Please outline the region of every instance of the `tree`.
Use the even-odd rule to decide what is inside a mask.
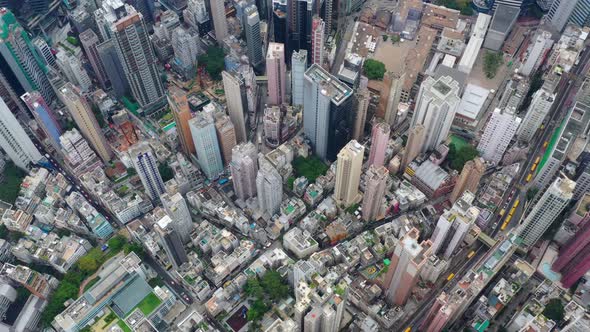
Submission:
[[[212,46],[207,49],[206,53],[198,57],[198,62],[205,67],[205,69],[212,79],[217,80],[221,80],[221,73],[224,69],[224,50],[220,47]]]
[[[564,319],[564,306],[562,302],[559,298],[554,298],[549,300],[544,309],[543,314],[546,317],[556,322],[557,323]]]
[[[256,299],[248,310],[247,315],[247,320],[250,321],[257,321],[261,319],[268,310],[269,309],[265,303],[263,299]]]
[[[19,168],[11,161],[6,163],[3,174],[4,174],[4,180],[0,184],[2,188],[0,191],[0,200],[4,201],[11,204],[14,204],[19,193],[21,184],[23,179],[26,175],[24,171]]]
[[[286,297],[289,293],[289,287],[285,284],[284,284],[281,276],[279,272],[275,270],[270,270],[265,273],[262,279],[261,283],[264,289],[271,299],[275,301],[279,300]]]
[[[172,169],[166,164],[165,163],[161,163],[160,165],[159,163],[158,169],[163,181],[166,182],[174,178],[174,174]]]
[[[264,291],[259,281],[256,277],[250,277],[247,281],[247,283],[244,288],[246,294],[251,297],[260,298],[264,296]]]
[[[487,51],[484,57],[484,62],[483,66],[484,72],[487,78],[491,79],[495,77],[499,68],[503,62],[503,56],[501,52],[495,52]]]
[[[385,66],[382,62],[372,59],[366,59],[363,66],[365,76],[369,79],[374,80],[382,80],[384,75],[386,71]]]
[[[529,201],[533,199],[537,194],[539,191],[539,189],[537,188],[531,188],[527,190],[526,196],[526,200]]]
[[[464,165],[467,161],[472,160],[479,155],[479,153],[476,148],[470,145],[466,145],[457,150],[455,144],[449,144],[449,152],[447,157],[449,161],[449,166],[453,169],[458,171],[462,170]]]
[[[78,262],[78,266],[81,271],[90,274],[97,270],[99,266],[97,260],[90,256],[86,255],[86,256],[81,257]]]
[[[387,35],[382,35],[383,40],[384,42],[388,40],[389,36]]]
[[[294,190],[293,189],[295,178],[291,176],[287,180],[287,185],[290,190]]]
[[[111,250],[116,251],[120,251],[125,246],[127,242],[127,238],[126,238],[122,235],[117,235],[113,237],[107,242],[110,249]]]

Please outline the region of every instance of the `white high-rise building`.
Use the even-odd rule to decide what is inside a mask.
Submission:
[[[291,84],[292,106],[302,106],[304,98],[304,90],[303,85],[304,75],[307,68],[307,50],[302,50],[298,51],[293,51],[291,59]]]
[[[574,9],[580,0],[553,0],[549,11],[545,17],[548,22],[558,31],[562,31],[565,26],[569,20]],[[542,1],[548,1],[544,0]]]
[[[572,198],[575,186],[575,182],[566,178],[557,178],[547,190],[543,194],[539,200],[528,214],[525,214],[526,218],[522,223],[520,227],[519,234],[523,241],[523,246],[528,248],[534,245],[562,212]]]
[[[196,30],[187,30],[180,26],[172,31],[172,40],[171,40],[175,58],[175,65],[177,65],[185,77],[190,78],[194,77],[196,74],[197,59],[199,50],[199,37]]]
[[[189,127],[192,135],[197,157],[197,160],[202,171],[204,172],[208,179],[213,179],[219,176],[224,170],[219,144],[213,118],[210,113],[198,112],[195,117],[189,120]]]
[[[489,119],[479,143],[477,150],[482,154],[481,156],[487,161],[498,165],[508,146],[515,134],[522,120],[508,110],[503,111],[498,108],[496,108]]]
[[[69,81],[80,88],[81,91],[86,92],[91,88],[92,84],[91,80],[86,71],[82,66],[80,59],[73,54],[67,51],[61,50],[56,56],[56,61],[58,66]]]
[[[553,46],[552,34],[547,31],[541,30],[536,32],[537,33],[532,44],[527,50],[527,58],[519,69],[519,73],[528,76],[532,74],[538,67],[543,60],[546,53]]]
[[[220,43],[228,36],[228,29],[225,8],[224,4],[224,0],[210,0],[210,10],[214,27],[215,35],[216,40]]]
[[[334,192],[334,198],[339,205],[342,204],[347,207],[359,201],[360,197],[358,190],[362,168],[362,164],[364,155],[364,146],[359,143],[355,140],[351,140],[338,154],[336,172],[336,180]]]
[[[190,213],[187,203],[183,196],[178,192],[172,195],[165,193],[160,196],[160,199],[167,213],[174,221],[170,224],[180,237],[183,243],[186,243],[190,241],[190,237],[193,227],[192,219]]]
[[[161,194],[165,193],[165,189],[163,181],[158,169],[157,161],[149,145],[144,142],[131,147],[129,150],[129,155],[136,171],[140,178],[146,193],[152,201],[158,201]]]
[[[258,202],[260,210],[268,213],[271,217],[278,212],[282,199],[282,178],[278,171],[267,161],[263,161],[260,166],[256,179],[257,192],[258,196]]]
[[[256,178],[258,166],[257,159],[257,151],[256,147],[253,143],[249,142],[247,143],[243,143],[236,146],[232,149],[232,159],[230,166],[234,191],[237,197],[243,200],[256,196]]]
[[[0,146],[14,163],[18,167],[24,170],[28,170],[31,164],[34,164],[40,161],[43,157],[37,149],[20,124],[5,103],[3,99],[0,98]]]
[[[423,125],[425,129],[425,137],[421,151],[423,152],[435,149],[437,146],[446,141],[460,101],[459,94],[459,83],[449,76],[444,76],[436,80],[430,76],[424,80],[420,88],[410,127],[414,127],[419,124]]]
[[[228,112],[235,129],[237,143],[247,142],[247,138],[245,120],[245,107],[247,107],[245,93],[244,81],[238,73],[230,73],[224,70],[222,73],[223,84],[227,103]]]
[[[541,88],[533,94],[531,103],[521,124],[517,134],[518,139],[523,142],[527,142],[531,141],[534,135],[544,120],[555,100],[555,95],[548,92],[545,89]]]

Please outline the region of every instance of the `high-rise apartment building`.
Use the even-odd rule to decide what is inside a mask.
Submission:
[[[263,58],[262,43],[260,29],[260,18],[259,13],[257,8],[253,3],[245,8],[244,13],[243,22],[245,30],[245,36],[246,36],[248,56],[250,63],[253,67],[257,67],[259,65],[263,62]]]
[[[287,102],[286,97],[286,73],[285,54],[284,45],[279,43],[274,43],[270,42],[268,48],[266,59],[266,72],[268,79],[268,97],[267,102],[271,105],[280,105]],[[301,79],[303,79],[301,72]]]
[[[388,170],[383,166],[370,165],[365,175],[365,192],[363,193],[362,210],[362,218],[366,221],[372,221],[377,219],[383,215],[383,200],[387,187],[387,181],[389,174]]]
[[[312,57],[310,62],[313,64],[323,65],[324,55],[324,43],[325,27],[325,23],[319,16],[315,16],[312,20],[312,30],[311,53]]]
[[[18,82],[10,82],[13,84],[19,84],[24,91],[28,92],[35,91],[39,91],[45,100],[50,103],[55,99],[55,94],[46,76],[47,68],[41,58],[36,53],[34,47],[28,34],[18,22],[16,18],[12,12],[3,7],[0,11],[0,53],[7,65],[7,68],[2,70],[10,70]]]
[[[235,129],[236,137],[236,142],[241,143],[247,141],[245,113],[247,109],[247,104],[244,81],[239,73],[223,71],[222,74],[223,83],[227,104],[228,112]]]
[[[414,127],[419,124],[423,125],[425,130],[425,135],[423,144],[421,148],[421,152],[435,149],[437,146],[446,141],[460,100],[459,95],[459,83],[449,76],[444,76],[436,80],[431,77],[426,78],[422,83],[416,100],[417,100],[410,127]]]
[[[356,103],[354,119],[354,128],[352,138],[360,142],[364,137],[364,132],[365,128],[368,109],[370,102],[371,97],[370,93],[368,89],[368,80],[365,76],[361,76],[355,97],[356,95]]]
[[[438,219],[436,227],[431,237],[433,254],[441,254],[445,259],[449,259],[457,250],[479,215],[480,211],[478,208],[472,205],[475,198],[473,193],[466,191],[453,205],[450,210],[445,210],[443,214]]]
[[[468,161],[464,164],[463,168],[456,182],[452,192],[449,199],[451,203],[454,203],[458,198],[462,196],[465,191],[468,191],[475,194],[476,193],[481,179],[486,169],[484,160],[480,157],[476,157],[475,159]]]
[[[44,64],[49,66],[56,67],[56,60],[51,48],[44,39],[39,36],[32,39],[32,43],[37,54],[42,60]]]
[[[47,138],[55,150],[59,151],[60,147],[59,138],[62,132],[59,124],[52,110],[50,109],[41,95],[38,91],[22,94],[21,98],[26,105]]]
[[[235,195],[240,199],[243,200],[256,196],[256,177],[258,168],[257,155],[257,150],[254,144],[250,142],[240,144],[234,147],[232,151],[232,159],[230,166]]]
[[[112,156],[112,151],[110,147],[107,143],[106,139],[95,117],[91,108],[86,99],[77,88],[70,83],[66,83],[59,92],[59,97],[65,106],[83,135],[102,160],[106,162],[110,160]]]
[[[210,10],[212,18],[215,34],[215,38],[220,44],[228,35],[228,29],[226,15],[225,11],[224,0],[210,0]]]
[[[425,135],[426,137],[425,128],[422,124],[418,124],[411,128],[410,131],[407,142],[404,152],[401,167],[402,172],[404,172],[408,166],[421,152],[422,146],[424,145]]]
[[[199,36],[197,31],[193,29],[186,29],[180,26],[172,30],[171,39],[172,46],[174,53],[174,64],[179,70],[185,78],[190,79],[194,78],[196,75],[197,60],[199,53]]]
[[[125,14],[121,13],[117,14],[117,20],[110,26],[113,42],[134,98],[139,104],[145,114],[151,113],[159,109],[165,105],[166,101],[164,87],[161,81],[160,73],[157,67],[157,60],[148,34],[148,30],[142,14],[138,12],[130,5],[125,5]]]
[[[24,170],[28,170],[32,164],[39,162],[43,157],[31,140],[27,135],[25,131],[11,111],[0,97],[0,146],[16,166]]]
[[[265,212],[272,216],[278,212],[282,201],[282,178],[278,171],[267,161],[262,161],[257,174],[256,181],[257,193],[259,209],[263,212]]]
[[[519,69],[519,73],[524,75],[529,76],[535,71],[544,59],[546,55],[553,45],[552,35],[549,31],[541,30],[537,30],[536,34],[533,38],[532,43],[527,50],[527,56]]]
[[[87,29],[79,35],[80,41],[94,73],[102,88],[106,90],[110,86],[110,82],[105,69],[99,53],[97,47],[100,43],[99,39],[95,32],[91,29]]]
[[[336,180],[334,192],[334,197],[338,205],[343,205],[347,207],[359,201],[360,197],[358,190],[360,179],[364,154],[364,146],[352,139],[347,145],[342,148],[338,155],[336,171]]]
[[[218,140],[224,164],[226,167],[232,160],[232,149],[237,145],[235,128],[229,116],[222,114],[217,114],[215,120],[215,127]]]
[[[165,189],[163,181],[158,169],[157,161],[148,143],[143,142],[132,146],[129,150],[129,155],[136,171],[140,178],[146,193],[152,201],[158,201],[163,193],[165,193]]]
[[[107,76],[112,88],[112,92],[118,97],[122,97],[131,92],[130,89],[129,83],[125,75],[121,61],[118,56],[113,40],[107,40],[97,45],[97,51],[102,62]]]
[[[590,192],[590,163],[584,169],[580,171],[576,180],[576,185],[574,191],[573,200],[580,200],[585,194]]]
[[[188,155],[194,154],[196,151],[188,122],[193,117],[189,107],[186,94],[183,90],[174,86],[171,86],[167,97],[171,112],[174,118],[176,124],[176,128],[182,152]]]
[[[373,165],[377,167],[384,165],[385,155],[387,148],[389,140],[390,132],[390,126],[385,122],[375,122],[372,129],[371,147],[369,155],[368,165]]]
[[[167,215],[166,215],[156,223],[155,230],[160,237],[162,246],[167,254],[169,260],[175,269],[177,269],[185,263],[188,262],[188,257],[184,248],[182,240],[180,236],[173,226],[175,222]]]
[[[520,141],[525,142],[531,141],[538,128],[540,127],[546,116],[549,112],[552,105],[555,99],[555,95],[548,92],[545,89],[541,88],[533,94],[531,103],[517,133],[517,137]]]
[[[557,178],[547,190],[543,194],[539,200],[532,209],[526,216],[519,229],[519,235],[523,240],[523,247],[528,248],[534,245],[543,234],[557,218],[572,198],[575,186],[575,182],[566,178]]]
[[[86,71],[82,66],[80,59],[73,54],[68,51],[64,50],[60,50],[56,56],[56,62],[58,67],[64,75],[67,80],[77,86],[80,90],[84,92],[88,92],[92,85],[92,83]]]
[[[508,146],[515,134],[522,120],[513,113],[507,109],[503,111],[497,107],[493,112],[489,119],[479,143],[476,149],[480,152],[483,159],[494,164],[498,164],[502,158]]]
[[[352,126],[349,115],[352,109],[353,99],[352,89],[318,65],[314,64],[304,73],[304,108],[303,112],[304,130],[306,137],[310,140],[314,153],[323,159],[334,160],[338,152],[350,139]]]
[[[393,305],[404,305],[409,297],[413,288],[418,280],[420,271],[430,256],[432,243],[428,240],[418,243],[419,235],[418,229],[412,228],[396,243],[385,278],[384,284],[387,288],[385,293],[387,302]]]
[[[299,51],[293,51],[291,58],[291,96],[293,106],[303,106],[304,100],[304,75],[307,69],[307,50],[301,50]]]
[[[90,147],[87,141],[82,136],[76,128],[70,129],[72,130],[67,131],[60,136],[60,143],[62,147],[61,151],[64,157],[64,161],[67,168],[76,176],[80,176],[85,173],[92,171],[98,167],[102,167],[102,163],[94,151]]]
[[[172,195],[165,193],[160,196],[160,199],[165,209],[168,216],[170,216],[173,221],[171,225],[173,229],[177,232],[183,243],[188,243],[190,240],[190,236],[193,226],[191,215],[186,201],[182,194],[178,192]]]
[[[198,32],[201,37],[208,33],[212,29],[211,25],[212,25],[207,9],[206,5],[205,0],[189,0],[187,3],[187,8],[183,12],[183,18],[186,24],[187,24]]]
[[[213,179],[219,176],[224,170],[218,141],[213,118],[210,113],[200,112],[195,115],[189,122],[193,139],[195,145],[197,160],[201,169],[209,179]]]

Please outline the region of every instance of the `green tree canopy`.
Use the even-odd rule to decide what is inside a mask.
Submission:
[[[166,164],[165,163],[161,163],[160,165],[159,163],[158,169],[163,181],[165,182],[174,178],[174,174],[172,169]]]
[[[559,298],[554,298],[550,300],[549,300],[544,309],[543,314],[546,317],[558,323],[559,322],[564,319],[564,306],[562,302]]]
[[[382,80],[384,75],[386,71],[385,66],[382,62],[372,59],[366,59],[363,66],[365,76],[369,79],[374,80]]]
[[[199,64],[204,66],[206,71],[210,75],[212,79],[217,80],[221,80],[221,73],[224,69],[224,50],[220,47],[212,46],[207,49],[205,54],[199,56],[198,60]]]
[[[485,74],[488,79],[493,79],[496,75],[498,70],[503,63],[503,54],[500,52],[495,52],[487,51],[484,57],[484,61],[483,68]]]
[[[464,165],[467,161],[472,160],[479,155],[479,153],[476,148],[470,145],[466,145],[461,147],[462,148],[456,149],[456,145],[451,143],[449,146],[449,152],[447,158],[449,161],[449,167],[460,172],[463,168]]]

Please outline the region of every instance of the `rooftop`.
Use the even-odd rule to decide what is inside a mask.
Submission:
[[[319,84],[323,84],[323,88],[322,93],[330,97],[334,104],[339,105],[345,100],[349,98],[352,94],[352,89],[347,85],[341,82],[340,80],[333,76],[324,69],[317,64],[313,64],[305,73],[305,77]]]

